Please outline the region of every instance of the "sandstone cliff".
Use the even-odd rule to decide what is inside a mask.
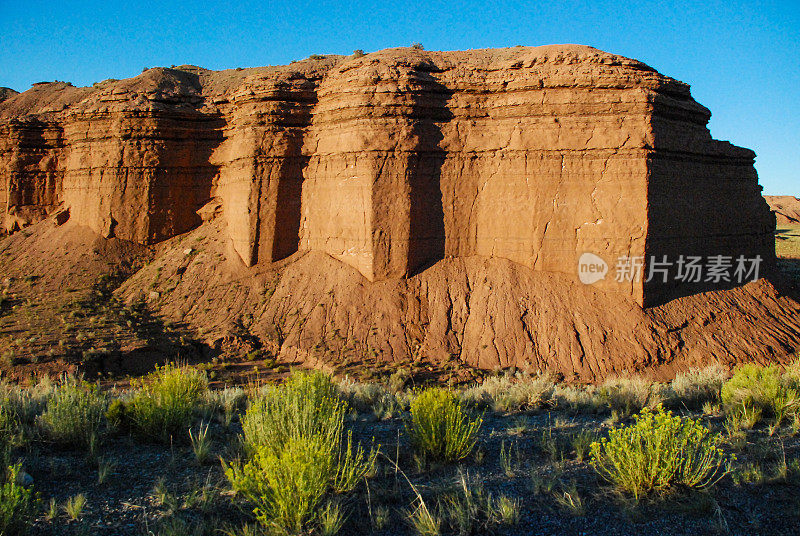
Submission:
[[[704,361],[783,358],[796,349],[800,328],[797,304],[763,281],[711,296],[693,297],[650,309],[673,298],[733,285],[725,281],[689,285],[637,279],[619,282],[610,275],[588,287],[578,282],[578,258],[589,251],[612,267],[619,257],[676,258],[681,255],[762,257],[762,274],[774,260],[774,217],[761,196],[751,151],[712,139],[706,126],[711,113],[691,98],[689,87],[637,61],[575,44],[456,52],[390,49],[358,57],[329,56],[278,67],[213,71],[191,66],[149,69],[135,78],[79,88],[60,82],[39,85],[0,104],[0,218],[7,233],[52,216],[68,230],[87,227],[104,238],[160,246],[154,262],[125,283],[118,294],[131,302],[142,297],[165,315],[204,330],[210,340],[219,340],[246,319],[249,330],[287,359],[334,361],[367,352],[394,361],[426,356],[487,367],[517,365],[556,369],[570,377],[598,378],[623,369],[666,368]],[[730,352],[720,340],[729,329],[747,340]],[[23,240],[7,251],[21,252]]]
[[[149,245],[200,225],[199,209],[209,217],[221,212],[234,249],[246,266],[274,262],[298,251],[320,250],[355,268],[370,281],[405,277],[443,258],[479,256],[508,259],[535,270],[575,275],[579,255],[589,250],[613,264],[620,256],[737,255],[772,257],[772,216],[761,198],[751,151],[712,140],[706,126],[711,113],[692,99],[687,86],[636,61],[576,45],[457,52],[432,52],[404,49],[387,50],[356,58],[334,56],[276,67],[215,72],[193,67],[148,70],[136,78],[81,88],[62,83],[40,84],[0,105],[0,157],[4,228],[11,232],[63,206],[72,220],[107,235]],[[606,278],[597,287],[625,293],[643,305],[666,300],[664,288]]]

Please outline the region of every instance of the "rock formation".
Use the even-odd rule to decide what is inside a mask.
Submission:
[[[617,280],[609,273],[589,287],[579,283],[578,260],[590,252],[612,269],[619,258],[677,260],[680,255],[762,258],[764,270],[774,261],[774,217],[760,194],[753,152],[711,138],[707,128],[710,112],[691,98],[688,86],[636,61],[575,44],[456,52],[390,49],[358,57],[330,56],[274,67],[213,71],[190,66],[150,69],[135,78],[78,88],[62,82],[41,84],[0,104],[0,218],[7,233],[57,213],[57,222],[88,227],[100,235],[146,245],[164,242],[163,254],[119,290],[129,300],[152,288],[146,299],[166,314],[216,330],[247,314],[259,335],[276,338],[284,356],[313,359],[322,338],[330,348],[331,333],[345,333],[348,346],[403,359],[424,353],[483,366],[527,363],[546,368],[558,358],[564,374],[595,378],[628,366],[639,368],[668,363],[685,348],[678,331],[693,328],[670,307],[641,310],[674,298],[734,284],[725,280],[678,284],[671,270],[668,278]],[[714,302],[717,309],[686,314],[705,321],[724,310],[727,299],[749,302],[739,316],[767,320],[798,309],[765,282]],[[751,342],[740,349],[765,359],[791,351],[798,322],[766,335],[748,331]],[[692,334],[698,361],[724,351],[701,330]],[[213,255],[176,245],[188,235],[206,245]],[[178,278],[165,285],[164,273]]]
[[[1,102],[18,94],[19,93],[10,88],[4,87],[0,87],[0,102]]]
[[[356,58],[335,56],[278,67],[214,72],[192,67],[148,70],[136,78],[79,88],[63,83],[40,84],[0,105],[0,157],[4,228],[11,232],[63,206],[72,220],[107,235],[149,245],[199,226],[204,204],[209,217],[221,211],[234,249],[246,266],[277,261],[299,250],[320,250],[354,267],[371,282],[404,277],[444,258],[478,256],[504,258],[536,270],[576,275],[578,258],[584,252],[595,253],[612,265],[621,256],[732,255],[772,257],[772,217],[761,197],[751,151],[711,139],[706,125],[711,113],[692,99],[687,85],[659,74],[642,63],[587,47],[569,45],[459,52],[431,52],[396,48]],[[596,287],[629,295],[642,305],[664,300],[664,289],[638,280],[620,283],[608,277]]]
[[[800,225],[800,199],[793,196],[764,196],[772,211],[775,213],[777,224],[782,225]]]

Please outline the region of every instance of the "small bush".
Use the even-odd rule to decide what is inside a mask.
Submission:
[[[21,471],[21,465],[11,465],[6,468],[3,482],[0,488],[0,534],[9,535],[24,534],[36,510],[36,497],[32,489],[24,487],[18,483],[19,475]]]
[[[731,378],[722,386],[721,396],[723,404],[727,407],[737,406],[741,404],[756,407],[765,408],[769,405],[769,401],[777,395],[781,385],[780,371],[777,366],[762,367],[755,364],[745,364],[737,369]]]
[[[360,446],[354,447],[351,433],[344,433],[345,404],[337,395],[336,389],[329,376],[318,372],[296,373],[282,386],[268,388],[260,398],[253,402],[242,419],[244,448],[248,459],[243,463],[225,464],[225,474],[234,489],[254,505],[253,512],[261,525],[297,534],[315,525],[329,531],[335,525],[332,511],[320,509],[329,493],[344,493],[352,490],[374,468],[377,449],[367,451]]]
[[[245,449],[248,454],[253,454],[261,447],[277,452],[290,437],[307,437],[323,435],[332,443],[341,433],[346,405],[339,399],[336,388],[329,376],[319,372],[295,372],[284,385],[278,387],[270,386],[264,391],[263,395],[252,402],[242,419],[243,436]]]
[[[124,401],[120,399],[113,399],[109,404],[106,413],[106,420],[109,426],[114,429],[119,429],[124,428],[128,421],[127,408]]]
[[[689,487],[701,488],[714,484],[725,472],[722,468],[725,458],[719,446],[720,436],[711,432],[695,420],[674,416],[660,406],[654,411],[645,409],[635,416],[635,424],[614,429],[609,433],[609,437],[591,444],[591,463],[600,475],[623,491],[630,493],[637,499],[652,491],[662,490],[674,484],[679,484]]]
[[[165,442],[169,441],[171,436],[184,437],[193,420],[193,414],[207,390],[207,380],[203,372],[195,369],[170,364],[158,368],[144,379],[135,384],[139,390],[130,402],[126,410],[133,428],[142,435]]]
[[[80,494],[68,498],[64,504],[63,508],[69,519],[74,521],[79,519],[83,515],[86,504],[86,498],[84,494]]]
[[[241,466],[230,466],[226,468],[226,475],[234,489],[254,505],[253,512],[258,522],[266,527],[275,526],[291,534],[300,534],[310,524],[316,522],[320,507],[329,485],[332,460],[327,454],[325,440],[321,435],[307,438],[289,438],[277,452],[263,446],[259,447],[248,463]]]
[[[488,377],[483,383],[465,390],[460,397],[463,402],[478,408],[490,408],[495,411],[504,412],[538,408],[545,404],[553,392],[554,382],[551,376],[546,373],[532,378],[506,376]]]
[[[791,386],[791,381],[783,377],[780,368],[775,365],[764,367],[753,364],[745,364],[737,370],[731,378],[722,386],[721,395],[722,401],[727,411],[738,411],[743,407],[759,410],[774,417],[779,424],[786,415],[796,413],[800,404],[800,396],[797,390]]]
[[[640,376],[633,376],[628,378],[610,378],[601,385],[598,390],[598,395],[604,400],[611,412],[615,412],[626,416],[637,412],[646,407],[651,400],[651,392],[652,382]]]
[[[677,374],[671,385],[673,404],[677,406],[684,406],[690,409],[701,409],[705,403],[719,403],[722,386],[728,378],[728,374],[725,368],[719,365],[713,365],[700,369],[696,368]]]
[[[64,444],[88,447],[98,439],[106,408],[106,402],[105,398],[95,385],[68,378],[56,389],[47,403],[46,409],[40,417],[40,421],[45,434],[53,441]]]
[[[482,422],[482,417],[472,418],[452,392],[439,388],[431,388],[422,392],[411,404],[411,419],[407,427],[412,443],[419,452],[436,460],[451,461],[458,461],[468,456],[474,447]]]

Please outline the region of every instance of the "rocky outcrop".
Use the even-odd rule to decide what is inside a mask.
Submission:
[[[769,204],[770,208],[775,214],[778,225],[800,225],[800,199],[793,196],[764,196],[765,200]]]
[[[0,102],[4,101],[5,100],[18,94],[18,92],[10,88],[4,87],[0,87]]]
[[[479,257],[505,259],[537,272],[560,273],[577,282],[579,256],[590,251],[612,268],[617,259],[717,255],[774,258],[774,220],[760,194],[751,151],[713,140],[706,126],[711,113],[692,99],[687,85],[660,74],[640,62],[575,44],[447,53],[394,48],[360,57],[333,56],[284,66],[214,72],[194,67],[148,70],[137,77],[78,89],[62,83],[44,84],[0,104],[0,177],[4,228],[11,232],[58,209],[68,210],[72,221],[103,234],[148,245],[182,233],[216,217],[222,219],[225,239],[245,266],[265,266],[302,251],[321,251],[350,266],[371,282],[406,279],[442,259]],[[704,282],[694,287],[644,278],[618,281],[611,274],[594,285],[647,306],[709,287]]]

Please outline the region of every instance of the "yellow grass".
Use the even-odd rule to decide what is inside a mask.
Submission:
[[[778,257],[800,259],[800,225],[794,225],[778,224],[776,232],[776,253]]]

